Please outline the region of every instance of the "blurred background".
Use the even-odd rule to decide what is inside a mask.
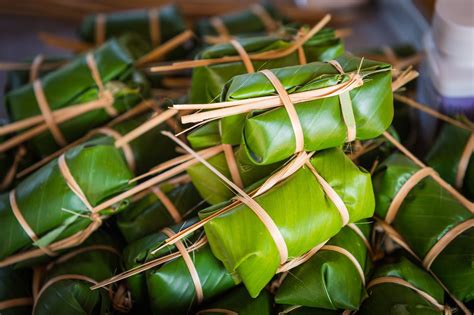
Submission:
[[[0,58],[0,62],[18,62],[30,59],[40,53],[47,55],[67,55],[71,52],[49,46],[40,41],[38,34],[44,32],[70,37],[77,37],[77,29],[83,18],[90,13],[106,12],[136,8],[149,8],[171,3],[178,4],[190,25],[197,19],[209,16],[223,14],[244,8],[258,1],[242,0],[238,1],[220,0],[191,0],[171,1],[149,0],[128,1],[120,0],[29,0],[17,1],[0,0]],[[435,0],[294,0],[275,0],[270,2],[277,6],[281,12],[293,20],[314,25],[325,14],[329,12],[333,15],[331,25],[343,32],[348,50],[355,52],[366,50],[371,47],[390,46],[401,44],[408,44],[420,49],[422,35],[427,31]],[[4,92],[5,72],[0,72],[0,93]],[[5,114],[0,107],[0,117]],[[3,107],[3,95],[2,100],[0,106]]]

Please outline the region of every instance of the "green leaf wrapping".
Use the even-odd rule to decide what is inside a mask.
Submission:
[[[243,62],[233,62],[194,68],[193,73],[190,101],[192,103],[209,103],[218,100],[224,84],[234,76],[247,73],[246,69]],[[303,45],[303,47],[307,62],[332,60],[343,53],[344,47],[342,41],[335,37],[335,32],[331,29],[324,29],[319,32]],[[241,38],[236,39],[248,53],[258,53],[288,48],[292,45],[294,40],[289,36],[253,36],[255,37]],[[277,68],[301,64],[297,52],[295,52],[285,57],[276,59],[251,61],[256,71]],[[239,56],[234,47],[229,43],[223,43],[207,47],[197,55],[196,59],[214,59],[229,56]]]
[[[175,224],[173,218],[161,201],[153,192],[146,194],[143,198],[133,203],[123,212],[117,215],[117,223],[120,230],[128,243],[135,241],[159,230],[163,228]],[[192,183],[176,186],[166,185],[161,185],[160,188],[167,196],[179,212],[184,218],[195,213],[198,210],[202,200]]]
[[[148,83],[143,74],[135,71],[133,65],[134,60],[127,50],[115,40],[112,40],[94,51],[94,57],[102,80],[106,89],[111,91],[114,96],[114,108],[120,113],[126,111],[142,100],[148,91]],[[98,99],[98,88],[87,65],[85,56],[81,56],[61,68],[42,77],[41,82],[48,104],[52,111],[74,105]],[[28,84],[8,93],[6,97],[6,105],[12,121],[17,121],[41,114],[35,95],[32,84]],[[92,128],[102,125],[111,119],[105,110],[99,109],[91,111],[60,124],[60,129],[68,142],[79,138]],[[56,151],[60,148],[48,130],[35,137],[28,142],[30,149],[39,156],[46,156]]]
[[[258,297],[254,299],[255,298],[250,297],[245,287],[239,286],[222,296],[217,298],[216,301],[202,307],[200,311],[197,312],[198,315],[211,314],[222,314],[224,313],[215,310],[225,310],[234,312],[240,315],[269,315],[273,314],[272,303],[272,298],[269,292],[263,290]]]
[[[34,309],[34,315],[58,314],[79,315],[103,315],[110,314],[112,309],[110,296],[108,291],[104,289],[91,290],[92,283],[83,280],[70,279],[57,282],[46,288],[39,296]],[[41,288],[47,283],[47,281],[61,275],[81,275],[86,276],[98,282],[113,276],[116,272],[120,265],[120,256],[119,252],[111,252],[115,247],[114,242],[104,232],[100,231],[92,235],[80,248],[85,250],[89,246],[94,246],[101,245],[110,247],[110,250],[98,249],[92,250],[88,250],[76,255],[62,263],[55,264],[51,270],[47,271],[41,282]]]
[[[375,138],[388,128],[393,118],[393,97],[391,87],[391,67],[387,64],[366,60],[361,64],[361,59],[350,55],[343,55],[336,58],[346,73],[355,72],[361,65],[361,73],[364,77],[364,85],[349,91],[356,124],[356,138],[360,140]],[[241,137],[241,142],[250,160],[256,164],[269,164],[289,158],[295,151],[295,135],[287,111],[283,106],[267,111],[248,114]],[[341,145],[346,141],[347,129],[343,120],[340,103],[338,96],[334,96],[296,104],[295,108],[304,133],[304,147],[306,151],[320,150]],[[348,74],[342,75],[331,65],[327,63],[315,62],[306,65],[281,68],[272,70],[289,94],[317,89],[338,84],[347,80]],[[262,73],[255,73],[235,76],[225,86],[221,96],[223,101],[240,100],[272,95],[276,92],[270,81]]]
[[[210,103],[218,100],[225,83],[235,76],[248,73],[242,61],[195,68],[193,72],[190,103]],[[215,145],[222,142],[235,145],[240,143],[241,136],[235,129],[237,125],[242,129],[245,119],[245,114],[224,118],[219,121],[209,123],[189,133],[188,138],[191,145],[196,149]],[[308,62],[333,60],[344,52],[344,48],[342,41],[336,37],[333,29],[323,29],[303,45],[304,53]],[[237,39],[247,53],[258,53],[287,48],[292,45],[293,39],[271,36],[260,36]],[[260,61],[253,61],[252,63],[256,71],[279,68],[300,64],[297,51],[285,57]],[[197,59],[210,59],[238,55],[235,49],[229,42],[212,46],[204,50],[198,55]],[[210,135],[208,130],[213,130]]]
[[[303,167],[294,174],[255,199],[274,221],[286,242],[290,259],[303,255],[315,246],[338,233],[342,226],[340,213],[325,193],[314,175],[307,167]],[[237,281],[243,281],[252,297],[256,297],[275,274],[280,264],[280,257],[276,246],[264,224],[260,221],[253,211],[243,204],[239,204],[224,214],[212,220],[205,225],[205,231],[214,254],[234,276]],[[349,212],[351,223],[373,215],[374,200],[370,175],[356,166],[338,148],[320,152],[310,161],[318,172],[343,200]],[[205,218],[223,207],[220,205],[200,211],[200,217]]]
[[[440,311],[424,298],[412,289],[395,283],[384,283],[375,285],[368,289],[369,296],[362,304],[358,314],[414,314],[425,315],[444,314],[444,312]],[[418,289],[427,293],[443,306],[444,302],[444,292],[442,288],[431,275],[402,256],[398,262],[383,265],[378,268],[372,278],[373,279],[381,277],[395,277],[405,280]]]
[[[0,309],[0,313],[3,315],[30,315],[32,310],[32,271],[28,269],[15,269],[8,267],[0,269],[0,303],[14,299],[23,298],[31,298],[31,304],[29,304],[8,308]]]
[[[392,225],[401,235],[414,252],[422,259],[437,242],[443,236],[450,230],[461,223],[474,217],[474,215],[449,193],[430,177],[426,177],[413,188],[402,203]],[[474,273],[471,265],[474,260],[474,228],[470,228],[455,239],[439,254],[432,264],[430,269],[436,274],[453,295],[462,301],[467,302],[474,299]],[[420,168],[402,154],[394,154],[384,162],[374,176],[374,186],[376,194],[376,213],[380,218],[385,218],[389,205],[400,188]]]
[[[240,34],[240,35],[256,33],[262,33],[266,32],[266,28],[260,17],[254,13],[249,9],[247,9],[225,15],[219,16],[228,31],[230,35],[235,35]],[[212,36],[219,35],[217,31],[211,23],[209,19],[203,19],[198,22],[196,28],[199,36],[212,35]],[[263,4],[262,6],[273,19],[278,22],[282,19],[276,8],[269,4]]]
[[[196,293],[191,276],[183,258],[179,257],[155,268],[129,278],[127,280],[133,299],[138,307],[145,308],[147,305],[153,314],[185,314],[197,305]],[[212,298],[231,288],[235,285],[231,276],[224,267],[213,255],[207,244],[189,253],[192,259],[202,285],[205,301]],[[168,237],[165,233],[159,232],[148,236],[132,243],[124,251],[124,262],[127,269],[133,268],[153,259],[165,256],[178,250],[172,245],[164,248],[153,255],[151,251],[161,245]],[[189,235],[182,243],[188,245],[197,241],[203,234],[202,230]],[[173,226],[172,230],[176,232],[197,221],[192,219],[182,224]],[[151,313],[144,310],[139,310],[143,313]]]
[[[130,32],[137,34],[148,42],[151,42],[150,33],[150,23],[149,10],[145,9],[131,10],[117,12],[106,14],[105,23],[105,38],[117,37]],[[173,5],[168,5],[159,8],[158,18],[159,24],[159,35],[161,43],[167,41],[185,30],[185,22],[177,6]],[[85,41],[93,43],[96,39],[96,14],[85,17],[80,28],[80,37]]]
[[[291,270],[285,278],[275,296],[276,303],[281,304],[297,305],[336,310],[357,310],[366,294],[364,284],[356,267],[350,259],[341,253],[328,250],[323,248],[303,264]],[[345,227],[326,244],[341,247],[351,253],[357,260],[364,271],[366,280],[370,271],[371,263],[367,247],[361,237],[349,227]],[[370,223],[362,223],[357,226],[366,230],[367,238],[370,230]]]
[[[205,200],[210,204],[215,204],[226,201],[234,196],[233,192],[222,183],[221,179],[201,163],[188,167],[187,172],[190,176],[196,188],[204,200]],[[259,180],[267,176],[278,167],[282,163],[276,163],[271,165],[259,166],[244,163],[242,161],[245,157],[241,158],[242,152],[239,148],[234,149],[235,161],[245,188]],[[224,153],[221,153],[208,159],[207,161],[226,177],[232,179],[227,161]]]
[[[445,124],[439,134],[435,143],[427,157],[427,163],[432,167],[447,181],[454,186],[456,183],[456,176],[460,160],[464,150],[472,134],[468,131],[449,124]],[[466,171],[464,177],[463,184],[461,189],[467,197],[474,200],[474,155],[471,153]]]
[[[74,216],[79,215],[75,222],[67,227],[55,240],[60,240],[81,231],[91,223],[89,210],[68,186],[59,169],[57,160],[54,160],[26,178],[16,187],[15,192],[17,204],[24,218],[31,228],[40,239],[47,234],[63,225],[65,221]],[[72,175],[92,206],[96,206],[115,195],[132,187],[128,183],[132,176],[119,151],[114,146],[104,145],[89,146],[85,145],[79,145],[66,153],[66,161]],[[3,234],[2,243],[0,247],[0,261],[8,256],[34,248],[31,240],[16,219],[11,209],[8,192],[0,196],[0,228]],[[100,212],[105,215],[119,211],[124,207],[119,205],[116,210],[106,209]]]

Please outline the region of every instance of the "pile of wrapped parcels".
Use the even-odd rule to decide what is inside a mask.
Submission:
[[[396,53],[398,49],[367,50],[366,58],[346,52],[338,30],[328,27],[329,15],[309,26],[290,21],[270,5],[253,5],[246,10],[199,21],[190,29],[176,6],[86,16],[80,28],[80,39],[46,38],[50,44],[66,46],[76,53],[64,57],[40,55],[10,68],[5,100],[9,121],[0,127],[0,314],[9,314],[313,314],[470,314],[474,307],[474,125],[465,119],[454,119],[435,112],[412,100],[416,72],[403,61],[413,56]],[[413,107],[439,117],[440,133],[428,152],[420,153],[412,136],[418,125],[412,121]]]

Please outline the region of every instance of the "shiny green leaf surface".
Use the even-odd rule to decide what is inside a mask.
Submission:
[[[204,200],[205,200],[210,204],[216,204],[226,201],[234,196],[233,192],[223,184],[220,178],[207,168],[207,167],[200,163],[188,168],[187,172],[191,177],[194,184]],[[269,165],[258,166],[242,162],[246,157],[240,157],[242,154],[242,150],[238,149],[234,149],[235,160],[240,176],[245,187],[247,187],[259,180],[267,176],[281,165],[281,163],[277,163]],[[229,179],[232,180],[227,161],[223,152],[207,160],[208,162],[218,170],[218,171]]]
[[[66,279],[54,283],[45,289],[39,296],[34,309],[33,315],[59,314],[84,315],[103,315],[110,314],[112,310],[109,294],[105,289],[91,290],[90,287],[92,283],[82,280]],[[113,276],[119,267],[120,259],[120,255],[107,250],[99,250],[88,250],[74,256],[66,261],[55,264],[53,268],[46,272],[41,282],[41,288],[50,280],[63,275],[80,275],[88,277],[98,282]],[[115,247],[114,242],[108,235],[100,231],[90,237],[80,248],[86,248],[92,245],[103,245]]]
[[[315,177],[307,167],[303,167],[286,179],[255,199],[272,218],[286,242],[290,259],[302,255],[318,244],[338,233],[342,226],[340,214],[335,206],[325,193]],[[275,244],[265,226],[247,206],[240,204],[205,225],[205,231],[214,254],[236,278],[242,280],[252,297],[256,297],[275,274],[280,262],[280,258]],[[356,166],[337,148],[317,153],[310,161],[317,171],[338,194],[346,205],[352,222],[372,216],[374,207],[374,199],[370,175]],[[200,216],[204,218],[220,209],[221,205],[200,211]]]
[[[428,252],[438,240],[454,227],[467,220],[472,219],[474,215],[429,176],[420,182],[412,189],[403,202],[392,224],[418,256],[423,259]],[[445,284],[452,294],[462,301],[466,302],[474,299],[474,272],[472,266],[474,259],[474,229],[470,228],[451,242],[438,256],[432,264],[431,269],[441,280]],[[419,168],[410,159],[398,153],[389,157],[381,166],[374,176],[374,186],[376,194],[376,213],[379,217],[384,218],[391,203],[396,194],[402,186]]]
[[[305,263],[291,270],[285,278],[276,294],[275,299],[276,303],[280,304],[299,305],[320,308],[338,310],[357,310],[366,294],[363,282],[360,275],[353,262],[347,257],[341,253],[327,250],[320,250]],[[371,265],[366,245],[361,237],[349,227],[344,227],[344,228],[326,244],[331,245],[338,246],[345,249],[354,256],[361,267],[368,276]]]
[[[468,131],[446,123],[441,130],[434,145],[427,156],[427,163],[432,167],[447,181],[454,186],[456,183],[456,177],[461,157],[471,135],[472,134]],[[466,171],[465,172],[462,188],[462,192],[473,201],[474,197],[474,155],[471,153]]]
[[[59,228],[72,217],[79,216],[76,220],[56,236],[55,240],[61,240],[83,229],[92,222],[87,216],[91,213],[83,203],[68,186],[59,169],[57,160],[54,160],[26,178],[16,187],[15,192],[18,206],[26,221],[40,240],[46,235]],[[72,175],[92,206],[98,205],[104,201],[132,187],[127,182],[133,177],[119,151],[114,146],[102,145],[91,146],[79,145],[66,153],[66,162]],[[16,219],[11,209],[8,192],[0,196],[0,228],[3,234],[2,243],[0,247],[0,259],[19,252],[33,248],[31,240]],[[117,210],[106,209],[100,214],[110,214],[121,210],[123,206],[119,206]]]
[[[185,314],[191,312],[197,303],[195,288],[191,276],[183,258],[179,257],[155,268],[129,278],[128,283],[133,297],[144,313],[147,306],[153,314]],[[205,300],[211,299],[231,288],[235,285],[231,276],[220,262],[213,255],[208,245],[204,246],[191,252],[190,256],[198,274],[202,287]],[[148,236],[130,244],[124,251],[124,261],[127,269],[134,267],[156,258],[161,257],[176,251],[175,246],[168,246],[153,255],[151,251],[159,246],[168,236],[160,232]],[[198,231],[184,239],[183,243],[188,245],[202,237],[202,231]],[[176,232],[197,221],[193,219],[182,224],[176,225],[171,228]]]
[[[131,108],[143,99],[148,91],[148,82],[142,74],[134,70],[133,65],[134,59],[124,47],[115,40],[111,40],[93,52],[95,61],[106,90],[111,91],[114,96],[114,108],[120,113]],[[41,80],[44,94],[52,111],[98,99],[98,88],[87,65],[85,56],[80,56],[61,68],[45,75]],[[12,122],[42,114],[36,99],[32,83],[30,83],[10,92],[6,96],[6,106]],[[97,109],[76,117],[60,124],[60,129],[69,143],[79,138],[92,128],[100,126],[111,119],[105,110]],[[56,151],[60,148],[50,133],[45,131],[28,142],[28,148],[34,152],[39,157],[48,155]]]
[[[392,314],[396,315],[409,314],[418,314],[422,315],[441,314],[445,313],[438,310],[428,301],[412,289],[395,283],[382,283],[374,286],[368,289],[369,297],[365,299],[358,313],[363,315],[374,314]],[[408,282],[418,289],[427,293],[443,306],[444,302],[444,293],[442,288],[431,275],[402,256],[398,262],[389,264],[383,265],[376,270],[373,279],[386,276],[400,278]]]

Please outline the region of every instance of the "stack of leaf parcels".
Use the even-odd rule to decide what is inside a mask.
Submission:
[[[312,25],[301,25],[288,20],[274,6],[257,4],[238,12],[198,20],[192,25],[174,4],[150,9],[95,14],[85,17],[75,42],[73,56],[32,56],[23,65],[8,72],[5,101],[8,118],[0,129],[0,314],[53,314],[57,315],[154,314],[470,314],[474,308],[474,125],[463,118],[456,120],[438,114],[446,121],[429,152],[411,153],[416,124],[405,124],[411,110],[403,103],[415,103],[400,93],[413,93],[413,84],[405,85],[416,76],[410,69],[393,69],[385,55],[356,56],[346,51],[335,29],[328,27],[329,15]]]

